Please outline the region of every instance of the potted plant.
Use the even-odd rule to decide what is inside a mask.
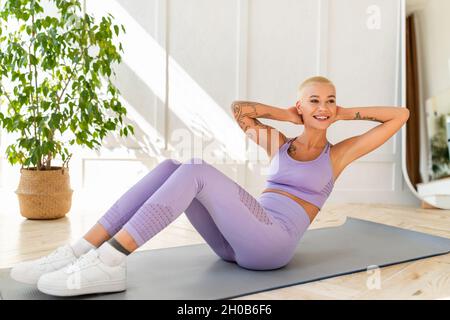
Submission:
[[[32,219],[50,219],[63,217],[70,209],[73,190],[71,190],[68,164],[72,154],[68,149],[75,144],[93,149],[99,149],[103,137],[109,132],[119,129],[120,137],[135,133],[133,126],[123,124],[122,120],[127,112],[119,100],[119,91],[110,79],[115,73],[111,65],[121,62],[122,43],[116,41],[120,33],[126,32],[123,25],[114,24],[114,17],[110,14],[96,19],[85,12],[79,0],[45,0],[45,10],[41,0],[3,1],[0,13],[0,125],[9,132],[18,134],[17,140],[6,148],[6,155],[10,165],[21,164],[20,182],[16,191],[22,216]],[[51,165],[57,157],[61,156],[62,166]]]

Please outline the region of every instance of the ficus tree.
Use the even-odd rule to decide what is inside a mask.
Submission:
[[[122,119],[128,112],[119,99],[120,92],[111,79],[115,74],[113,66],[121,62],[122,45],[118,38],[126,30],[122,24],[115,24],[113,16],[109,14],[96,18],[86,13],[79,0],[10,0],[1,2],[0,21],[0,125],[9,132],[17,132],[19,137],[15,142],[6,148],[7,159],[12,165],[19,164],[26,168],[34,167],[38,170],[50,170],[52,160],[60,155],[64,166],[71,157],[70,146],[76,144],[97,150],[101,145],[101,140],[111,131],[119,130],[120,137],[135,133],[133,126],[124,124]]]

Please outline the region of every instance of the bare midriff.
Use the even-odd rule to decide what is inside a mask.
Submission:
[[[297,202],[301,207],[305,210],[309,217],[311,222],[312,222],[318,213],[320,209],[318,208],[314,205],[306,201],[287,192],[282,190],[270,188],[267,188],[262,191],[262,193],[269,192],[273,192],[281,194],[286,196]]]

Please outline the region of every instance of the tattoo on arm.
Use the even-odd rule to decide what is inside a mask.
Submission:
[[[246,136],[262,146],[270,153],[270,150],[278,146],[273,146],[273,134],[279,134],[277,130],[272,127],[261,122],[258,118],[264,118],[277,120],[276,109],[273,114],[270,107],[260,103],[243,101],[236,101],[232,103],[231,107],[235,120],[244,132]],[[280,134],[275,138],[275,141],[280,141]]]
[[[367,120],[376,121],[382,123],[384,123],[384,121],[377,119],[373,117],[367,117],[361,116],[360,112],[356,112],[356,114],[353,120]]]
[[[248,137],[252,138],[253,136],[253,132],[256,131],[252,128],[264,129],[268,130],[268,131],[273,128],[260,122],[258,119],[254,118],[245,118],[247,119],[242,119],[238,120],[238,124],[247,135]]]
[[[271,114],[263,113],[265,114],[258,114],[256,108],[257,105],[261,105],[259,103],[251,102],[237,102],[232,105],[234,116],[236,120],[239,120],[244,117],[257,118],[257,117],[268,118],[272,118]]]
[[[256,117],[266,117],[270,118],[270,115],[264,114],[258,115],[256,111],[256,107],[257,103],[244,102],[242,103],[237,103],[232,106],[234,117],[237,121],[240,127],[245,131],[252,127],[255,127],[268,130],[272,128],[271,127],[260,122]]]
[[[254,122],[256,127],[262,128],[265,129],[271,129],[271,127],[267,125],[262,123],[257,119],[253,119]]]
[[[256,113],[255,106],[254,104],[245,103],[247,104],[240,103],[238,104],[234,104],[233,107],[233,111],[235,119],[239,121],[244,117],[248,116],[249,117],[256,117]],[[244,106],[246,106],[250,108],[250,112],[246,111],[245,113],[244,111]]]

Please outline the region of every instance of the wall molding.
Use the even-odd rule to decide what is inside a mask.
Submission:
[[[321,75],[326,77],[328,73],[328,54],[329,21],[329,0],[318,0],[317,3],[318,16],[317,25],[317,54],[316,69],[317,75]]]
[[[237,11],[236,46],[236,83],[235,92],[236,99],[240,99],[244,100],[248,99],[248,53],[249,31],[249,0],[236,0]],[[243,165],[238,164],[236,168],[240,174],[237,174],[237,183],[243,186],[247,186],[247,176],[249,172],[249,162],[247,159]]]
[[[248,23],[249,5],[248,0],[236,0],[237,8],[238,12],[237,17],[237,33],[236,37],[237,41],[237,50],[236,79],[236,87],[235,89],[237,98],[248,98],[247,86],[248,76],[248,37],[249,21]]]
[[[169,68],[169,43],[168,39],[169,35],[168,28],[169,30],[169,20],[168,11],[169,1],[165,0],[155,0],[155,15],[154,17],[155,39],[160,46],[165,49],[165,58],[164,75],[160,78],[163,83],[161,87],[165,89],[164,101],[161,101],[156,94],[154,100],[154,109],[152,125],[157,131],[162,133],[163,140],[161,141],[157,136],[155,143],[157,148],[168,150],[168,129],[169,107],[168,105],[169,101],[168,94],[169,86],[168,82]]]

